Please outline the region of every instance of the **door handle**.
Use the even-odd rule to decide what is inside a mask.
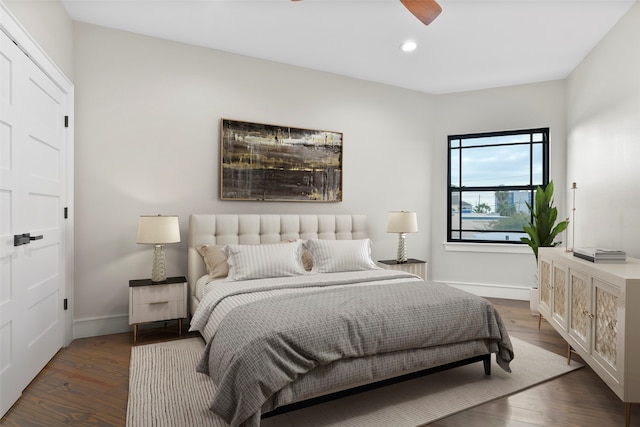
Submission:
[[[33,240],[39,240],[43,239],[43,235],[33,236],[30,235],[30,233],[24,233],[22,234],[18,234],[14,235],[14,246],[19,246],[28,244]]]

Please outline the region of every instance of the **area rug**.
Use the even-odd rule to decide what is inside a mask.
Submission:
[[[515,357],[511,364],[512,374],[506,373],[493,362],[491,376],[485,376],[481,362],[388,386],[262,420],[262,427],[300,426],[309,427],[416,427],[504,396],[510,395],[583,366],[575,361],[567,365],[566,358],[512,337]],[[207,409],[215,388],[210,378],[194,371],[204,345],[200,338],[133,347],[131,355],[127,423],[128,427],[157,426],[177,427],[188,426],[228,427],[227,423]]]

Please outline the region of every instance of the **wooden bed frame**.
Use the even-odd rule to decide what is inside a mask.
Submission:
[[[364,392],[414,379],[478,362],[483,361],[485,375],[491,375],[491,353],[458,361],[398,376],[340,391],[293,403],[279,407],[269,412],[263,413],[261,418],[268,418],[297,410]]]

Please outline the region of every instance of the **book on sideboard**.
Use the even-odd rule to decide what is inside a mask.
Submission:
[[[618,263],[622,263],[626,261],[626,252],[620,250],[592,247],[586,248],[575,248],[573,252],[574,256],[591,262]]]

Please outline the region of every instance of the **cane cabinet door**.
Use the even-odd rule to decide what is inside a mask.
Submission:
[[[593,339],[592,354],[593,358],[599,362],[616,380],[618,376],[618,368],[620,364],[618,360],[618,321],[620,289],[608,283],[594,277],[592,290],[593,294],[593,310],[594,315],[593,324]]]
[[[544,257],[540,257],[539,260],[538,282],[539,294],[539,306],[538,308],[540,313],[547,318],[549,318],[551,313],[551,299],[552,295],[551,290],[551,269],[552,263],[550,259]]]
[[[582,349],[588,352],[591,344],[591,331],[592,317],[590,304],[591,298],[591,293],[589,281],[589,277],[585,274],[576,270],[571,270],[569,276],[569,286],[571,298],[570,313],[569,334]]]
[[[563,329],[567,329],[568,307],[568,298],[569,294],[568,283],[568,270],[567,266],[554,261],[552,264],[553,270],[551,291],[550,289],[552,305],[551,319],[555,322]]]

